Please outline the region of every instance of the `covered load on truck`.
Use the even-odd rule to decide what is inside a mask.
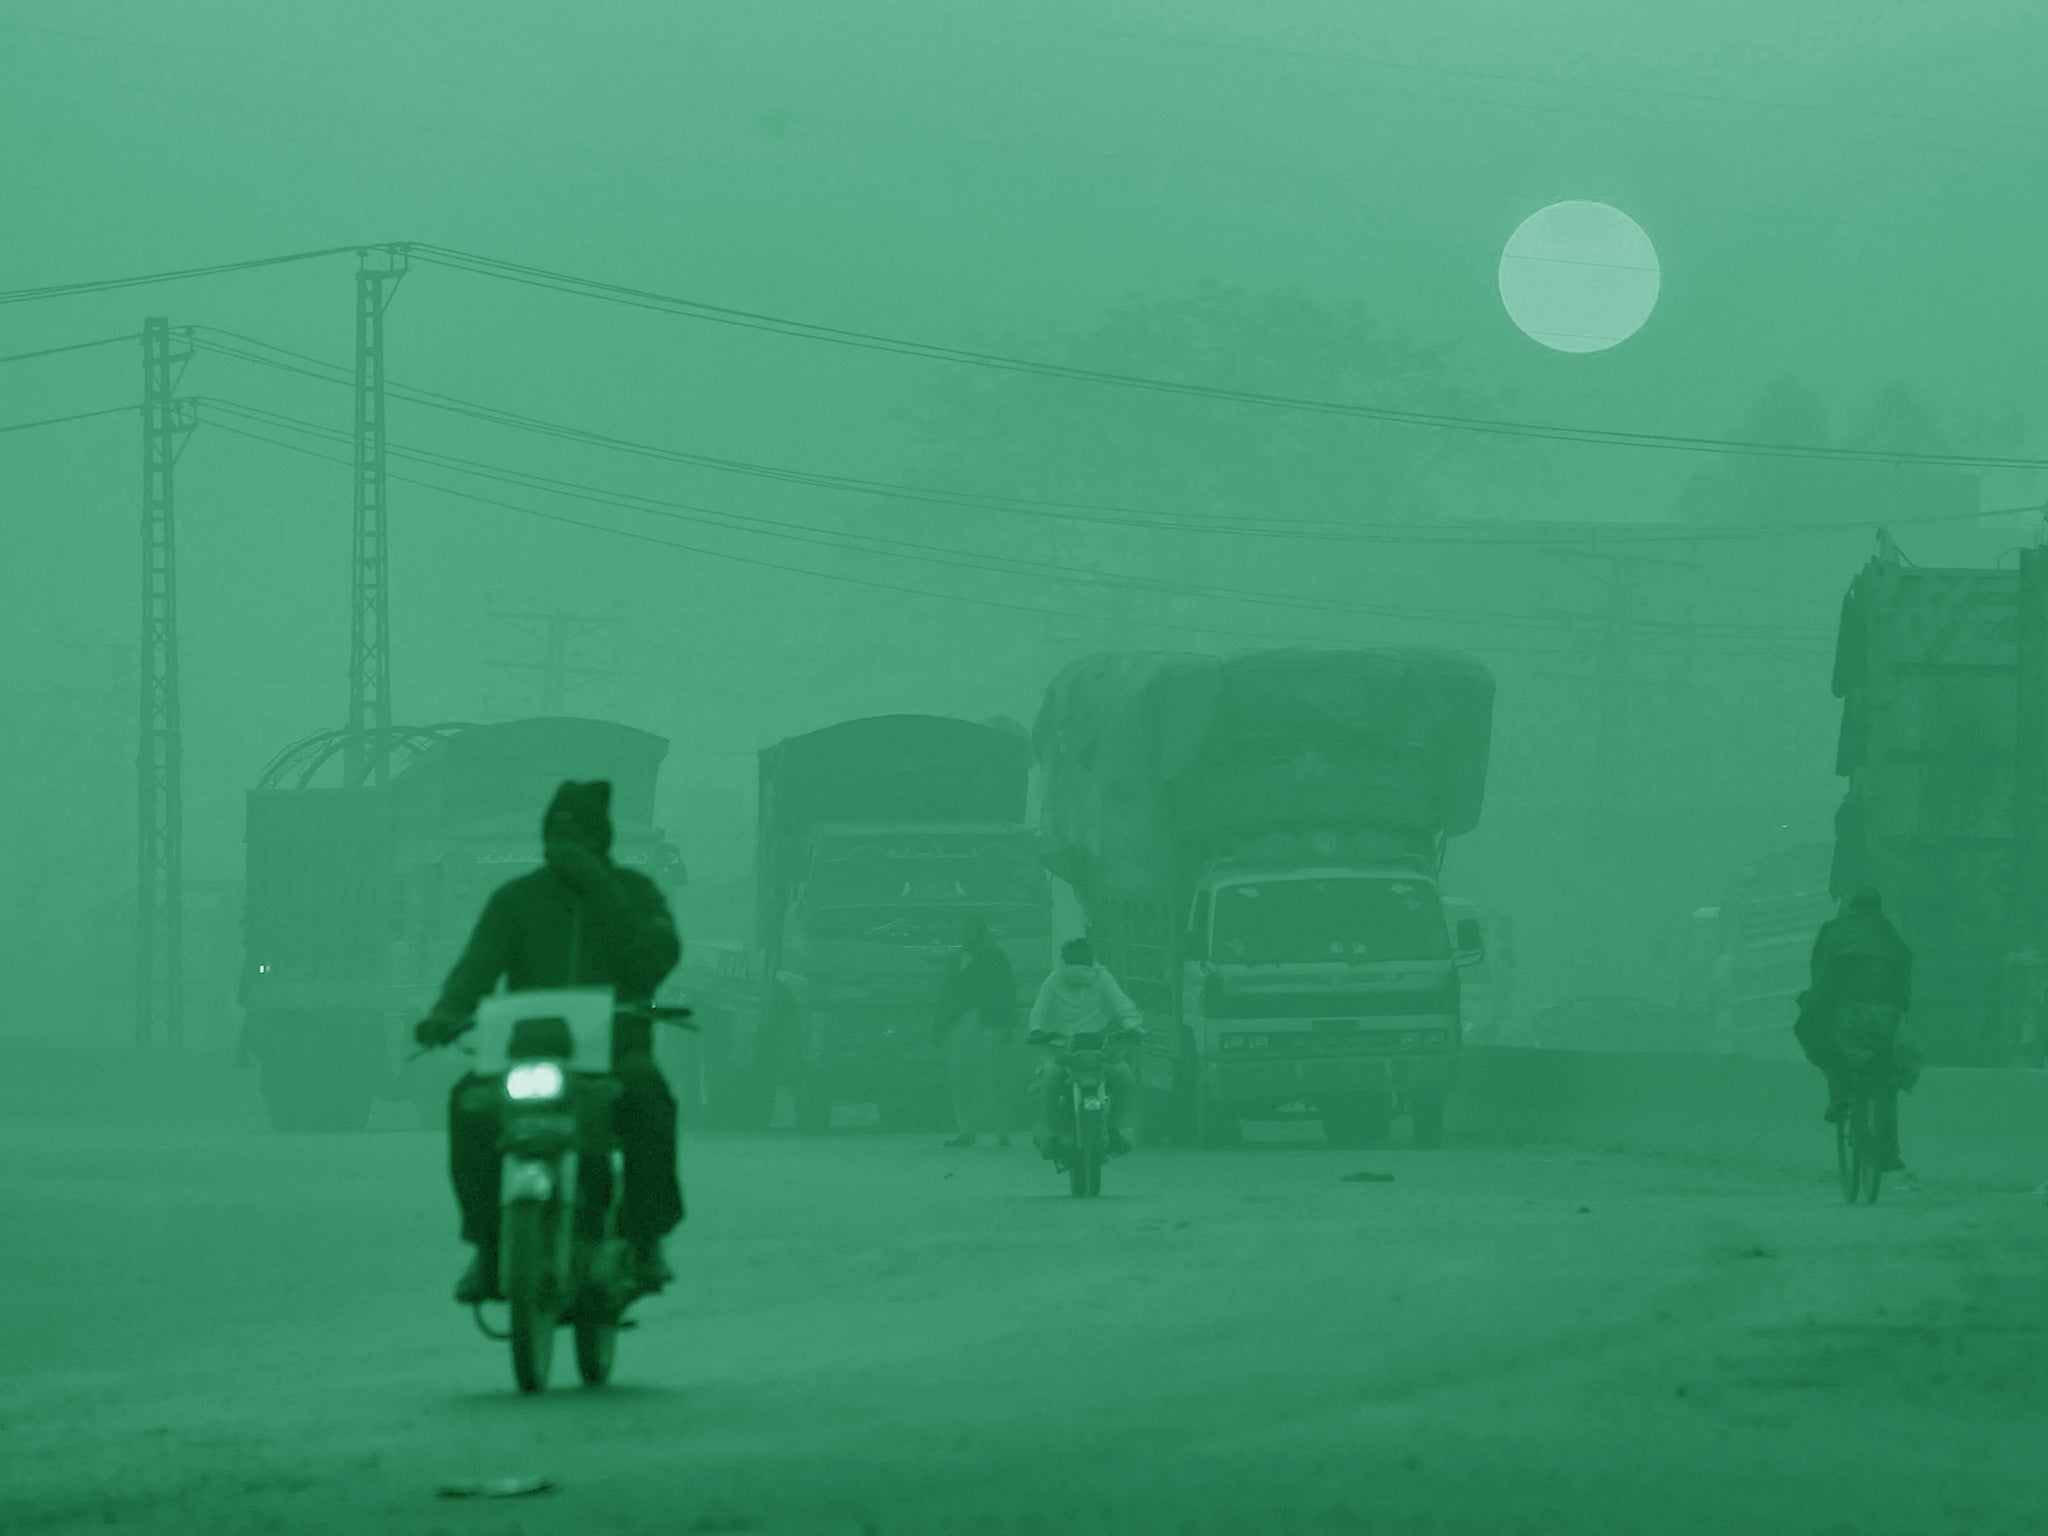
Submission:
[[[427,1009],[493,889],[541,862],[540,816],[561,780],[605,778],[613,784],[614,858],[673,890],[683,879],[678,854],[654,822],[656,781],[669,744],[659,736],[608,721],[549,718],[484,725],[453,724],[394,732],[390,776],[385,783],[351,787],[335,783],[355,741],[347,731],[321,732],[280,753],[247,796],[245,951],[241,989],[247,1049],[259,1064],[272,1119],[281,1128],[349,1128],[364,1125],[374,1097],[419,1097],[430,1114],[438,1113],[438,1066],[421,1065],[401,1074],[410,1024]]]
[[[1470,831],[1479,820],[1488,762],[1493,686],[1488,669],[1470,658],[1430,650],[1258,651],[1229,658],[1151,652],[1088,657],[1065,668],[1048,691],[1036,725],[1050,868],[1078,890],[1110,894],[1156,890],[1177,878],[1190,863],[1218,857],[1327,856],[1440,860],[1444,839]]]
[[[892,1122],[915,1123],[935,1118],[944,1102],[942,1071],[932,1030],[943,977],[970,917],[981,919],[1011,959],[1024,988],[1047,970],[1049,887],[1027,819],[1031,758],[1028,734],[1015,723],[894,714],[843,722],[768,746],[760,755],[752,944],[705,945],[688,967],[707,1031],[709,1066],[732,1125],[762,1125],[786,1086],[800,1129],[825,1130],[838,1102],[875,1103]]]
[[[925,906],[946,924],[944,939],[956,936],[962,906],[1004,896],[1003,870],[976,868],[973,840],[959,841],[954,829],[977,826],[1015,830],[1025,823],[1031,762],[1029,740],[1020,727],[932,716],[896,715],[847,721],[777,743],[760,752],[756,882],[760,935],[779,950],[782,918],[794,887],[807,880],[821,887],[814,895],[837,906]],[[821,836],[822,829],[903,828],[930,827],[938,838],[923,849],[841,831]]]
[[[1235,1138],[1238,1120],[1308,1106],[1340,1140],[1374,1140],[1400,1106],[1413,1114],[1419,1140],[1435,1140],[1460,1034],[1457,964],[1478,958],[1477,922],[1455,948],[1436,881],[1447,842],[1479,821],[1491,732],[1492,677],[1476,660],[1435,651],[1293,649],[1223,657],[1148,653],[1089,657],[1067,668],[1048,689],[1034,735],[1043,778],[1042,817],[1049,867],[1075,888],[1099,953],[1154,1022],[1142,1064],[1153,1122],[1209,1145]]]

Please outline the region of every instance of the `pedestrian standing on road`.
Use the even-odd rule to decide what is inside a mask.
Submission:
[[[1005,1079],[1020,1020],[1015,977],[1010,960],[979,916],[968,918],[960,948],[949,961],[935,1022],[935,1034],[946,1055],[957,1134],[943,1144],[948,1147],[972,1147],[984,1130],[995,1133],[998,1146],[1008,1146],[1013,1092]]]

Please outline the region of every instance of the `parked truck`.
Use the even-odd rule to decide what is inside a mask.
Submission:
[[[894,715],[849,721],[782,741],[760,753],[752,932],[734,941],[696,945],[685,970],[691,997],[705,1024],[708,1077],[716,1114],[734,1127],[764,1126],[786,1088],[799,1129],[822,1132],[839,1102],[876,1104],[891,1123],[925,1124],[944,1111],[943,1067],[933,1029],[944,967],[958,946],[967,917],[980,916],[1010,956],[1022,995],[1034,990],[1049,966],[1049,886],[1027,816],[1031,761],[1028,736],[1019,725],[917,715]]]
[[[2011,566],[1943,568],[1908,563],[1886,539],[1845,595],[1835,660],[1834,693],[1843,701],[1836,771],[1849,782],[1837,818],[1830,892],[1838,900],[1873,884],[1914,954],[1911,1038],[1932,1065],[1995,1068],[2034,1062],[2044,1033],[2042,961],[2048,954],[2048,550],[2025,547]]]
[[[1459,967],[1483,956],[1476,922],[1450,923],[1436,883],[1448,842],[1479,820],[1489,747],[1493,683],[1482,664],[1456,655],[1413,650],[1262,650],[1228,658],[1143,652],[1092,656],[1065,669],[1046,692],[1035,730],[1049,866],[1077,892],[1097,952],[1149,1019],[1139,1065],[1146,1133],[1213,1147],[1237,1141],[1244,1119],[1311,1113],[1337,1144],[1374,1144],[1404,1110],[1421,1145],[1437,1143],[1461,1045]]]
[[[540,815],[562,778],[604,778],[613,782],[614,860],[642,870],[672,893],[684,877],[678,852],[655,824],[655,787],[667,741],[624,725],[580,719],[538,719],[483,726],[453,725],[395,731],[387,743],[393,768],[384,783],[352,788],[333,783],[353,744],[347,731],[309,737],[277,757],[248,796],[242,1001],[245,1054],[256,1062],[272,1122],[280,1129],[360,1129],[376,1100],[415,1100],[436,1116],[455,1064],[453,1057],[405,1068],[411,1024],[425,1014],[493,888],[540,863]],[[693,1064],[680,1062],[679,1095],[693,1093]]]

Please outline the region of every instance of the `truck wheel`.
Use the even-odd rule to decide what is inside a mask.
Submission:
[[[793,1085],[792,1092],[794,1118],[797,1129],[806,1134],[821,1134],[830,1130],[833,1102],[827,1087],[813,1074],[807,1073]]]
[[[772,1124],[778,1090],[772,1077],[762,1069],[750,1068],[735,1068],[712,1098],[714,1123],[728,1129],[757,1132],[765,1130]]]
[[[369,1084],[344,1080],[320,1085],[311,1096],[306,1112],[306,1129],[318,1132],[360,1132],[367,1128],[375,1094]]]
[[[894,1085],[877,1102],[878,1118],[885,1129],[893,1131],[927,1131],[951,1125],[951,1107],[940,1097],[930,1093],[920,1093],[901,1085]]]
[[[1201,1149],[1210,1150],[1238,1146],[1242,1140],[1242,1125],[1239,1117],[1232,1107],[1218,1100],[1212,1095],[1198,1091],[1196,1095],[1196,1115],[1195,1142]]]
[[[772,1121],[776,1097],[776,1084],[772,1072],[760,1061],[736,1062],[721,1049],[708,1054],[704,1066],[704,1088],[708,1121],[717,1128],[742,1131],[764,1131]]]
[[[1170,1145],[1183,1138],[1178,1135],[1176,1100],[1170,1090],[1148,1087],[1142,1090],[1137,1118],[1138,1139],[1146,1145],[1157,1146]]]
[[[449,1091],[415,1078],[411,1099],[416,1108],[421,1130],[444,1131],[449,1128],[450,1108]]]
[[[1436,1148],[1441,1146],[1444,1132],[1444,1120],[1447,1094],[1443,1088],[1417,1090],[1411,1098],[1410,1111],[1415,1146],[1419,1148]]]
[[[677,1124],[685,1129],[702,1129],[709,1123],[710,1101],[708,1077],[703,1053],[692,1038],[675,1039],[676,1031],[668,1031],[657,1035],[656,1059],[668,1080],[677,1103]]]
[[[1350,1149],[1383,1147],[1387,1141],[1392,1112],[1391,1095],[1378,1091],[1332,1101],[1322,1107],[1322,1122],[1326,1138],[1331,1146]]]
[[[261,1063],[262,1089],[272,1128],[285,1133],[362,1131],[368,1124],[375,1086],[371,1072],[347,1059],[330,1059],[326,1053],[273,1041],[268,1047]]]
[[[272,1057],[266,1056],[260,1066],[260,1084],[270,1126],[275,1131],[282,1133],[297,1133],[311,1128],[299,1091],[299,1086],[288,1071]]]

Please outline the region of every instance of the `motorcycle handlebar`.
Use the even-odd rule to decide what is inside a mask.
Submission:
[[[670,1023],[692,1032],[700,1032],[700,1026],[693,1022],[694,1010],[686,1005],[628,1004],[614,1008],[614,1022],[628,1019]],[[408,1062],[415,1061],[436,1050],[452,1044],[475,1023],[473,1014],[463,1019],[461,1028],[451,1033],[446,1040],[421,1045],[404,1059]]]
[[[1141,1027],[1124,1026],[1104,1031],[1083,1031],[1078,1034],[1100,1035],[1106,1042],[1126,1041],[1142,1037],[1145,1032]],[[1028,1045],[1053,1045],[1071,1041],[1076,1036],[1056,1034],[1041,1030],[1034,1030],[1027,1033],[1025,1040]]]

